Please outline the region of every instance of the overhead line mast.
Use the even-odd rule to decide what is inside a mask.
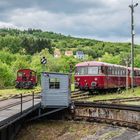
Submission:
[[[130,5],[129,6],[131,10],[131,84],[132,92],[134,92],[134,38],[135,34],[134,27],[134,8],[138,6],[138,3],[134,4],[133,1],[134,0],[132,0],[132,4]]]

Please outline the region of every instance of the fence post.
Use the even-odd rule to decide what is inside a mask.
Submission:
[[[34,90],[32,93],[32,105],[34,108]]]
[[[23,99],[22,98],[23,98],[21,93],[21,114],[22,114],[23,106],[22,107],[23,103]]]

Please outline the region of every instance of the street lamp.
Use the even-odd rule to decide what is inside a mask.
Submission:
[[[134,8],[138,6],[138,3],[134,4],[133,1],[134,0],[132,0],[132,4],[130,5],[129,6],[131,10],[131,36],[132,34],[131,38],[132,36],[131,40],[132,38],[131,42],[132,40],[131,45],[131,84],[132,92],[134,92],[134,38],[135,34],[134,29]]]

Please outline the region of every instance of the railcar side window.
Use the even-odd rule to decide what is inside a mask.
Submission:
[[[59,89],[60,87],[60,79],[56,78],[50,78],[49,81],[49,88],[52,89]]]
[[[111,67],[108,67],[108,74],[111,75],[112,74],[112,70]]]
[[[112,67],[112,75],[114,75],[114,74],[115,70],[114,72],[114,67]]]
[[[119,77],[121,74],[121,69],[119,68],[118,73]]]
[[[88,74],[90,74],[97,75],[99,72],[99,67],[88,67]]]
[[[116,67],[115,70],[115,75],[118,75],[118,72]]]

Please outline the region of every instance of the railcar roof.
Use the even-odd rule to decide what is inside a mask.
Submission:
[[[33,71],[36,72],[34,70],[28,69],[20,69],[16,72],[25,71]]]
[[[76,67],[85,66],[114,66],[118,67],[127,68],[125,66],[113,64],[103,62],[93,61],[85,61],[87,62],[82,62],[77,64]]]

